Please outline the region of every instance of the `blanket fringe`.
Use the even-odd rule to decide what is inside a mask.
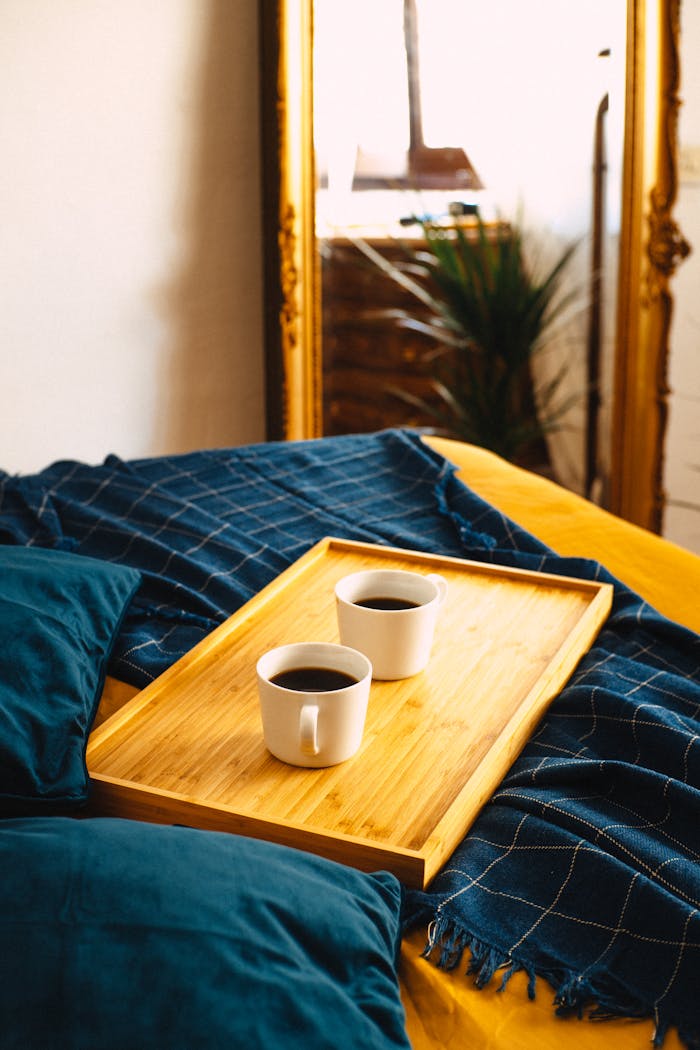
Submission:
[[[525,970],[528,976],[528,995],[531,1000],[535,998],[536,973],[521,962],[514,959],[497,948],[481,940],[462,928],[458,927],[450,920],[440,917],[432,922],[428,928],[428,938],[422,954],[423,958],[429,958],[438,950],[437,965],[440,969],[451,970],[458,967],[467,949],[469,953],[469,962],[465,973],[473,976],[477,988],[483,988],[490,982],[498,970],[504,969],[499,991],[503,990],[514,973]]]
[[[690,1050],[700,1050],[700,1033],[689,1031],[673,1019],[630,998],[614,999],[597,988],[594,981],[571,972],[560,974],[543,969],[538,972],[556,989],[553,1002],[556,1015],[564,1017],[574,1015],[581,1019],[586,1015],[590,1021],[603,1021],[615,1018],[654,1018],[653,1046],[661,1049],[670,1028],[677,1028],[680,1041]],[[492,980],[497,971],[504,970],[498,992],[503,991],[514,973],[524,971],[528,977],[528,997],[534,1000],[537,974],[533,966],[521,959],[515,959],[502,950],[480,939],[452,920],[438,914],[428,927],[426,944],[421,954],[423,958],[431,958],[440,969],[452,970],[459,966],[466,951],[470,954],[465,973],[474,977],[475,986],[481,990]]]

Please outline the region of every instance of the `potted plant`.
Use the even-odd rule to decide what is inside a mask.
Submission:
[[[542,277],[527,264],[520,227],[503,222],[488,225],[477,215],[472,225],[445,226],[429,220],[420,220],[424,242],[417,247],[403,241],[403,256],[397,261],[388,259],[364,241],[355,238],[356,245],[373,264],[415,298],[417,309],[391,308],[373,312],[376,316],[429,337],[434,346],[423,354],[428,363],[435,400],[424,399],[397,388],[394,393],[435,421],[439,432],[490,449],[512,461],[532,461],[533,450],[543,445],[543,436],[557,425],[571,401],[559,398],[559,387],[567,366],[563,365],[553,379],[537,386],[533,383],[532,360],[576,294],[562,292],[562,277],[578,245],[570,243]]]

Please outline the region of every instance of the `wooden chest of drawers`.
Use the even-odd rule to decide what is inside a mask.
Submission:
[[[394,392],[399,389],[426,400],[436,401],[428,367],[422,357],[435,345],[426,336],[398,327],[393,320],[372,316],[375,311],[404,307],[419,317],[421,303],[384,274],[349,240],[333,239],[323,241],[321,267],[324,434],[367,432],[391,426],[436,426],[435,418],[407,404]],[[396,241],[372,239],[369,244],[387,258],[395,260],[404,255]]]

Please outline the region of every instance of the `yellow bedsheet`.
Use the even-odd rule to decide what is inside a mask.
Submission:
[[[512,466],[488,451],[446,439],[428,438],[427,443],[459,467],[459,475],[469,487],[562,555],[595,558],[664,614],[700,632],[700,558],[664,540],[619,519],[548,480]],[[501,993],[497,974],[488,988],[478,992],[465,974],[467,959],[453,972],[444,972],[420,957],[425,940],[425,931],[418,931],[404,940],[401,961],[401,984],[409,1034],[415,1050],[558,1050],[628,1050],[649,1046],[654,1031],[651,1020],[617,1020],[602,1022],[556,1018],[552,1008],[553,991],[543,979],[538,980],[536,1001],[527,1000],[525,975],[516,974]],[[664,1050],[681,1050],[679,1038],[671,1031],[665,1041]]]

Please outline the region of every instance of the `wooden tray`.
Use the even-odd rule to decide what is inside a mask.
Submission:
[[[598,631],[611,606],[612,586],[326,537],[185,656],[92,733],[86,755],[93,788],[93,812],[165,823],[179,823],[265,838],[315,852],[365,870],[389,869],[410,886],[426,887],[459,842],[527,740],[551,699],[560,691]],[[441,612],[430,664],[423,673],[399,682],[373,682],[361,751],[349,761],[327,769],[299,769],[276,760],[263,745],[254,664],[272,646],[302,640],[338,641],[333,586],[342,575],[367,567],[403,568],[443,574],[450,588]]]

